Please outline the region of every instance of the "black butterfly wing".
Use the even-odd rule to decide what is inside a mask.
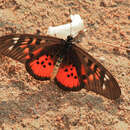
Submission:
[[[120,97],[121,93],[121,91],[119,86],[117,82],[110,72],[106,69],[96,60],[80,47],[82,46],[79,45],[74,46],[75,51],[82,62],[81,69],[81,76],[87,90],[93,91],[98,94],[102,95],[110,99],[115,99]]]
[[[79,90],[84,87],[85,84],[86,89],[93,91],[106,97],[111,99],[115,99],[119,97],[121,93],[120,86],[119,88],[118,84],[112,75],[97,61],[96,60],[77,45],[73,45],[72,49],[67,49],[68,52],[64,53],[63,60],[56,76],[55,80],[58,86],[64,90],[75,91]],[[26,69],[30,75],[39,80],[41,80],[50,79],[52,75],[51,75],[55,66],[55,64],[61,52],[58,50],[62,50],[64,46],[65,41],[61,39],[51,37],[47,36],[43,36],[27,34],[10,34],[12,35],[8,35],[0,37],[0,53],[11,58],[19,61],[26,64],[25,65]]]
[[[51,46],[56,44],[60,44],[64,41],[63,40],[56,38],[48,36],[43,36],[27,34],[11,34],[9,35],[8,35],[0,37],[0,53],[6,56],[10,57],[15,60],[19,61],[23,63],[25,63],[25,61],[33,57],[35,57],[47,46]]]

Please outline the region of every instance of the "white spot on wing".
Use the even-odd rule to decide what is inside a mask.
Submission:
[[[108,75],[106,73],[105,75],[106,79],[109,79]]]
[[[105,76],[104,79],[105,82],[107,80]]]
[[[13,38],[14,42],[12,43],[16,44],[20,38],[19,37],[15,37]]]
[[[11,46],[7,49],[11,51],[13,49],[14,45]]]
[[[14,41],[15,45],[18,41]]]
[[[106,87],[104,83],[102,88],[103,88],[104,91],[106,88]]]
[[[104,81],[109,80],[109,78],[107,74],[105,74],[104,79]]]
[[[14,37],[13,40],[15,40],[15,41],[19,40],[19,37]]]

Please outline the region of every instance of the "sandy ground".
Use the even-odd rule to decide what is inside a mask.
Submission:
[[[126,130],[130,129],[130,58],[130,51],[126,50],[126,49],[130,49],[130,0],[65,0],[44,0],[0,0],[0,36],[11,33],[28,33],[35,34],[39,29],[42,34],[46,34],[47,28],[50,26],[65,24],[69,21],[70,11],[71,9],[71,14],[79,14],[84,21],[87,30],[84,38],[81,44],[87,49],[89,53],[95,57],[99,61],[115,76],[121,88],[122,94],[119,100],[112,101],[91,92],[87,92],[84,90],[77,92],[64,92],[56,86],[47,82],[43,82],[37,81],[26,72],[24,65],[6,57],[0,55],[0,125],[0,129],[5,130],[77,130]],[[120,48],[108,46],[108,43],[112,45],[120,46]],[[125,49],[121,49],[122,45]]]

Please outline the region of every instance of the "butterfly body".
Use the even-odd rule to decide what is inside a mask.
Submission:
[[[110,72],[103,67],[100,63],[91,56],[82,48],[77,44],[74,42],[74,38],[70,36],[68,36],[66,40],[60,39],[53,37],[47,36],[43,36],[26,34],[20,35],[22,34],[11,34],[13,35],[9,35],[1,37],[0,38],[0,53],[4,55],[12,58],[21,62],[25,64],[25,67],[28,73],[36,79],[39,80],[54,80],[57,85],[64,90],[69,91],[77,91],[83,88],[85,88],[88,90],[93,91],[98,94],[100,94],[106,97],[111,99],[115,99],[119,97],[121,93],[120,88],[117,82],[114,77],[110,74]]]
[[[58,58],[52,73],[51,76],[51,81],[53,81],[56,76],[57,73],[59,69],[61,62],[62,64],[63,58],[64,57],[60,57]]]

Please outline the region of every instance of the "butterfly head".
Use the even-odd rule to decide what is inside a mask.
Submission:
[[[73,40],[73,38],[70,34],[68,37],[67,35],[67,40],[65,41],[69,42],[72,42]]]
[[[70,35],[68,35],[66,40],[66,44],[67,46],[71,46],[73,44],[74,38]]]

